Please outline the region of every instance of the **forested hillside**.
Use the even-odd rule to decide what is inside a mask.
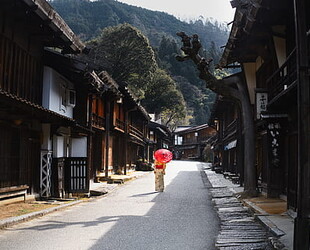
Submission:
[[[142,8],[132,6],[112,0],[101,0],[97,1],[81,0],[51,0],[50,3],[64,19],[76,34],[78,34],[82,40],[87,41],[99,36],[103,28],[124,23],[128,23],[132,25],[142,32],[149,39],[155,53],[157,61],[159,66],[167,71],[175,81],[178,88],[182,93],[186,102],[188,114],[189,123],[198,125],[206,122],[210,114],[210,110],[215,97],[214,93],[207,89],[204,83],[199,78],[195,67],[190,61],[182,63],[176,61],[175,56],[179,52],[180,46],[180,42],[176,35],[177,32],[183,31],[189,34],[198,34],[204,49],[202,52],[205,57],[213,59],[215,63],[218,61],[221,53],[219,47],[225,44],[227,40],[228,33],[227,29],[224,25],[201,20],[193,21],[190,23],[182,22],[173,16],[163,12],[152,11]]]

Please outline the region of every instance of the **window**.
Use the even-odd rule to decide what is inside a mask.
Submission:
[[[68,106],[75,107],[76,103],[76,94],[75,90],[70,90],[72,89],[66,91],[67,93],[66,103]]]
[[[65,112],[67,107],[69,106],[71,107],[75,107],[76,103],[76,91],[71,89],[67,89],[64,83],[62,83],[60,84],[60,88],[61,94],[60,92],[61,98],[61,103],[60,110],[63,110]]]

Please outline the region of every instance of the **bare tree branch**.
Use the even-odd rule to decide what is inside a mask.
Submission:
[[[201,46],[198,36],[196,34],[191,37],[187,36],[183,31],[176,34],[182,39],[183,45],[181,48],[185,55],[179,55],[175,58],[179,61],[191,60],[196,64],[199,71],[199,77],[206,82],[206,87],[218,94],[234,99],[239,105],[242,111],[242,118],[244,141],[244,194],[242,195],[251,197],[257,195],[257,190],[255,160],[255,136],[253,113],[246,84],[241,74],[237,74],[229,77],[230,78],[217,79],[209,70],[209,65],[212,59],[206,59],[200,56],[199,53]]]

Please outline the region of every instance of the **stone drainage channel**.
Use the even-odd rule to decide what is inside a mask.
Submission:
[[[236,197],[231,187],[228,187],[223,184],[223,180],[219,180],[215,175],[219,175],[212,171],[202,168],[201,171],[202,177],[204,182],[211,194],[213,203],[214,203],[220,220],[220,231],[215,244],[216,248],[222,250],[247,250],[251,249],[256,250],[263,249],[267,250],[278,249],[283,249],[283,245],[274,237],[257,221],[255,219],[249,208],[244,206]]]

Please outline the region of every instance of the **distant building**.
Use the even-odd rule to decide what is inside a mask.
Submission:
[[[216,130],[206,124],[198,126],[192,127],[185,126],[187,127],[178,127],[174,132],[174,145],[173,150],[175,159],[186,160],[203,160],[203,150],[207,145],[210,138],[216,134]]]

